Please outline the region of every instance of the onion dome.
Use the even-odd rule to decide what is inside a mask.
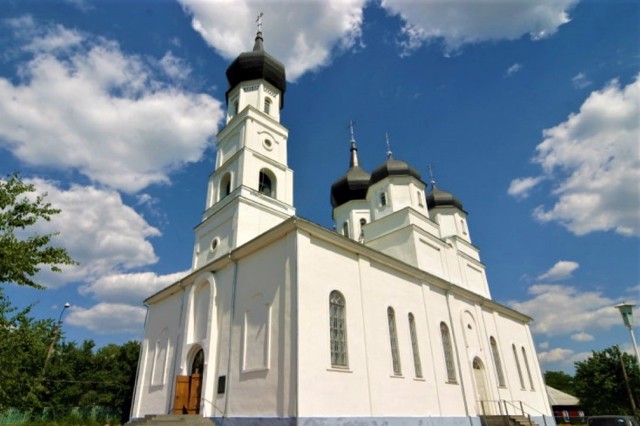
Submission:
[[[463,211],[464,211],[462,202],[456,197],[452,194],[448,192],[439,189],[435,186],[435,182],[432,181],[432,190],[428,193],[426,198],[427,206],[430,209],[437,207],[455,207]]]
[[[332,184],[331,189],[331,205],[335,208],[352,200],[362,200],[366,199],[367,192],[369,185],[370,175],[359,166],[357,151],[355,140],[351,139],[351,152],[350,167],[346,174],[341,177]]]
[[[284,65],[264,50],[263,43],[262,32],[258,31],[255,39],[255,43],[252,51],[241,53],[231,64],[226,70],[226,74],[229,85],[229,89],[226,93],[228,102],[228,93],[241,82],[260,79],[264,79],[277,88],[282,93],[280,109],[283,107],[284,94],[286,90],[286,77]]]
[[[389,154],[387,160],[373,171],[371,177],[371,184],[377,183],[387,177],[392,176],[412,176],[420,181],[421,179],[420,173],[405,162],[400,160],[396,160]]]

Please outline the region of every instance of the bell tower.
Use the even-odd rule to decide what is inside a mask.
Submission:
[[[286,88],[286,78],[284,66],[264,50],[262,32],[258,30],[252,51],[242,53],[231,63],[226,72],[229,88],[226,93],[227,110],[226,125],[218,134],[216,140],[217,149],[215,168],[209,179],[206,204],[201,223],[195,229],[196,237],[192,268],[196,269],[256,237],[295,214],[293,203],[293,171],[287,166],[287,152],[288,130],[280,124],[280,111],[283,107]]]

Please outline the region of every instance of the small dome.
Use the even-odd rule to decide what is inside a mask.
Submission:
[[[355,141],[351,142],[351,156],[350,167],[346,173],[332,184],[331,189],[331,205],[335,208],[352,200],[362,200],[366,199],[367,192],[369,185],[370,175],[359,166]]]
[[[452,206],[464,211],[462,202],[456,197],[452,194],[448,192],[439,189],[434,185],[432,183],[432,190],[428,193],[426,198],[427,206],[430,209],[437,207],[447,207]]]
[[[405,161],[396,160],[389,156],[387,160],[373,171],[371,177],[371,184],[376,183],[389,176],[412,176],[421,181],[421,177],[418,171],[411,167]]]
[[[241,53],[231,64],[226,70],[226,74],[229,85],[229,89],[226,94],[228,102],[228,93],[241,82],[259,79],[264,79],[277,88],[282,93],[280,109],[283,105],[284,94],[286,90],[286,77],[284,65],[266,52],[264,51],[262,33],[258,32],[256,36],[253,51]]]

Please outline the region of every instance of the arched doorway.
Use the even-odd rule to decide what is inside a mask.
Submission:
[[[199,414],[202,389],[202,378],[204,371],[204,359],[205,357],[203,349],[198,347],[192,359],[190,369],[190,375],[186,376],[177,376],[176,381],[175,396],[173,410],[173,414]]]
[[[473,360],[473,368],[478,404],[479,415],[488,415],[492,414],[491,405],[489,398],[485,374],[485,367],[480,358],[476,357]]]

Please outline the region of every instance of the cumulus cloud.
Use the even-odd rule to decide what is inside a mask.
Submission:
[[[508,190],[508,194],[514,197],[522,199],[528,198],[531,190],[541,182],[543,181],[543,177],[528,177],[526,178],[522,178],[514,179],[510,184]]]
[[[509,306],[534,318],[531,329],[535,333],[550,336],[569,335],[584,332],[588,330],[606,330],[620,322],[619,313],[613,307],[615,303],[613,299],[604,296],[598,291],[579,291],[574,287],[570,286],[543,284],[538,284],[530,287],[527,292],[533,297],[525,301],[513,301],[508,303]]]
[[[315,70],[329,64],[333,53],[350,49],[360,42],[363,11],[366,0],[345,0],[328,2],[318,1],[296,3],[294,7],[290,2],[255,0],[236,0],[231,8],[228,1],[218,0],[211,2],[204,2],[200,0],[179,0],[186,12],[192,16],[192,26],[204,39],[210,45],[224,58],[233,59],[240,53],[251,49],[256,28],[255,23],[257,10],[263,12],[265,49],[285,65],[288,79],[294,81],[306,72]]]
[[[553,267],[538,277],[539,280],[545,280],[556,281],[565,279],[570,278],[575,270],[579,268],[579,263],[571,261],[558,261]]]
[[[0,147],[6,148],[22,161],[32,165],[76,170],[96,182],[127,192],[136,192],[151,184],[169,182],[168,173],[186,163],[199,161],[223,115],[220,102],[205,94],[189,92],[178,83],[187,78],[189,68],[178,58],[169,53],[157,60],[124,53],[116,42],[59,26],[41,26],[28,16],[10,21],[15,36],[30,59],[20,65],[17,83],[0,76]]]
[[[533,212],[534,218],[541,222],[557,222],[576,235],[583,235],[597,231],[611,231],[626,236],[640,236],[640,191],[638,185],[640,178],[640,151],[637,144],[640,136],[640,80],[637,76],[633,82],[622,88],[616,79],[601,90],[592,92],[582,105],[579,112],[570,115],[566,121],[552,128],[543,131],[544,140],[536,148],[537,153],[533,161],[542,167],[542,175],[534,179],[547,179],[554,184],[550,195],[558,200],[550,207],[539,205]],[[521,193],[526,193],[526,183],[529,178],[513,180],[509,194],[516,196]]]
[[[61,189],[56,183],[37,178],[25,180],[35,185],[38,193],[47,193],[47,201],[57,208],[61,209],[61,213],[52,217],[51,222],[38,222],[32,229],[36,232],[61,232],[55,239],[54,244],[64,246],[72,257],[81,264],[74,266],[63,266],[63,273],[42,273],[47,286],[55,287],[67,282],[91,281],[103,276],[155,263],[157,258],[149,238],[161,235],[159,231],[148,224],[136,211],[124,204],[118,192],[89,186],[72,185],[69,189]]]
[[[508,2],[492,0],[469,2],[451,2],[439,0],[408,1],[402,0],[382,0],[381,6],[390,14],[399,16],[404,22],[401,44],[405,54],[409,54],[426,42],[442,39],[446,52],[454,51],[465,45],[491,40],[514,40],[526,35],[535,40],[547,37],[555,33],[560,26],[570,21],[569,11],[578,0],[558,0],[518,1]]]
[[[590,341],[594,340],[594,336],[590,334],[582,332],[578,333],[576,333],[572,335],[571,334],[571,339],[575,341],[582,342]]]
[[[565,361],[573,355],[574,351],[569,349],[563,348],[555,348],[551,350],[543,352],[538,352],[538,358],[541,363],[548,363],[561,361]]]
[[[125,304],[109,303],[99,303],[88,309],[75,305],[66,317],[65,322],[71,325],[82,327],[98,334],[124,333],[135,334],[142,334],[143,327],[146,311],[144,307],[138,307]]]
[[[190,272],[190,270],[164,275],[158,275],[152,272],[121,274],[115,274],[98,278],[95,282],[81,287],[79,291],[83,295],[90,295],[95,299],[109,303],[140,305],[143,300],[182,278]]]

